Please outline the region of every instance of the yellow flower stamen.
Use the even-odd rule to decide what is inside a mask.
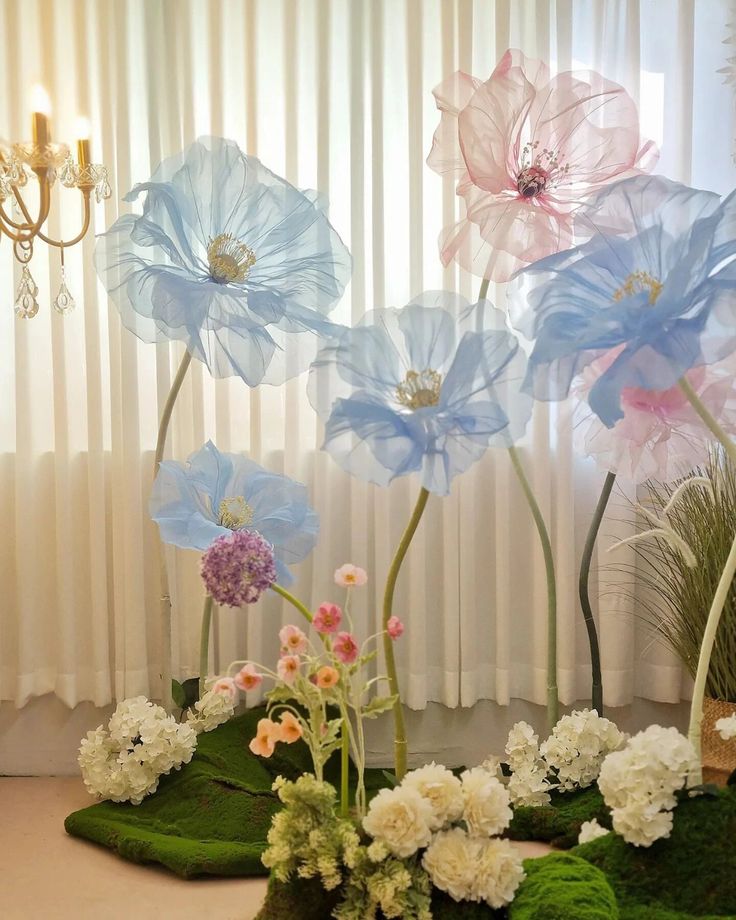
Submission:
[[[406,375],[404,382],[399,384],[396,391],[396,396],[399,403],[414,411],[421,409],[435,406],[439,404],[442,380],[442,376],[436,371],[429,369],[419,372],[410,369]]]
[[[649,302],[651,306],[655,304],[663,288],[663,284],[646,271],[635,271],[627,276],[623,285],[614,292],[613,296],[613,300],[617,302],[625,298],[641,292],[649,291]]]
[[[222,284],[245,281],[256,260],[256,256],[252,249],[228,233],[222,233],[209,241],[207,252],[210,274],[214,281]]]
[[[237,496],[233,497],[226,497],[220,502],[219,511],[219,521],[221,525],[235,531],[252,523],[254,514],[251,507],[246,501],[243,496]]]

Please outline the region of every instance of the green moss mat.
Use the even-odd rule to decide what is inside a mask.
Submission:
[[[122,803],[102,802],[73,813],[65,821],[66,832],[109,847],[128,860],[141,863],[158,863],[184,877],[204,875],[241,876],[260,876],[268,874],[260,860],[272,818],[279,805],[270,787],[278,774],[294,779],[312,767],[305,744],[280,745],[271,759],[256,758],[247,747],[255,734],[257,722],[265,713],[258,707],[200,737],[197,751],[191,762],[179,771],[162,778],[157,792],[137,806]],[[372,770],[365,776],[369,794],[387,783],[380,770]],[[328,766],[326,778],[338,784],[339,760],[335,757]]]
[[[575,848],[573,852],[600,868],[605,874],[617,895],[623,920],[683,920],[690,917],[709,918],[736,918],[736,787],[727,787],[715,797],[701,796],[681,802],[674,813],[674,827],[670,838],[656,842],[649,848],[638,848],[627,845],[618,835],[610,835]]]
[[[596,785],[573,793],[552,794],[552,800],[550,806],[522,807],[515,808],[514,815],[508,834],[511,839],[545,841],[560,849],[568,849],[576,845],[581,825],[586,821],[597,819],[600,824],[610,828],[610,814]]]

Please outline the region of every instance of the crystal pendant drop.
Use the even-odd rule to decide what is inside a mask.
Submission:
[[[38,288],[33,278],[27,265],[24,265],[19,286],[17,292],[15,304],[15,312],[18,317],[26,319],[33,318],[38,313],[39,305],[37,300]]]
[[[53,307],[58,313],[63,315],[72,311],[76,304],[67,286],[66,282],[64,269],[62,267],[61,278],[61,283],[59,291],[56,298],[53,302]]]

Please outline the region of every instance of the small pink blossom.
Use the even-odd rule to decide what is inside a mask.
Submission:
[[[280,718],[280,740],[285,743],[289,744],[293,743],[303,736],[303,729],[299,720],[289,711],[284,711]]]
[[[249,745],[251,752],[258,756],[269,757],[273,754],[276,743],[282,740],[282,728],[280,724],[276,723],[269,719],[261,719],[258,723],[256,737],[252,739]]]
[[[335,686],[339,681],[339,672],[333,667],[325,665],[320,668],[316,674],[316,685],[321,689],[329,689]]]
[[[289,686],[292,686],[299,672],[300,662],[299,656],[295,655],[285,655],[279,661],[277,665],[277,672],[280,679]]]
[[[283,652],[287,654],[301,655],[307,650],[307,638],[303,631],[294,625],[286,625],[279,632],[279,637]]]
[[[249,662],[245,664],[233,678],[235,686],[242,691],[248,691],[256,689],[263,682],[263,676],[258,672],[253,664]]]
[[[318,632],[324,634],[328,634],[335,633],[338,629],[342,619],[342,610],[338,605],[329,603],[322,603],[313,619],[313,625]]]
[[[608,183],[651,170],[658,154],[652,142],[641,142],[636,104],[624,88],[591,71],[552,75],[544,62],[526,58],[519,50],[507,50],[488,80],[482,81],[458,70],[433,90],[441,118],[427,162],[436,172],[453,176],[465,210],[459,223],[446,227],[440,238],[440,256],[446,266],[453,260],[473,273],[498,282],[507,281],[515,271],[532,262],[572,245],[574,215],[588,196]]]
[[[341,632],[337,634],[333,643],[333,650],[338,659],[344,664],[349,665],[354,663],[358,656],[359,649],[355,639],[349,632]]]
[[[334,576],[335,583],[339,586],[344,587],[365,586],[368,577],[365,570],[352,564],[348,563],[342,566],[335,571]]]
[[[227,697],[233,702],[236,700],[238,693],[238,689],[233,678],[226,677],[219,678],[212,684],[211,689],[214,693],[217,693]]]
[[[398,639],[404,632],[405,627],[402,621],[396,616],[391,616],[386,625],[386,630],[391,639],[394,640]]]

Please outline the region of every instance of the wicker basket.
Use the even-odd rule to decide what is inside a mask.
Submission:
[[[733,716],[736,712],[736,704],[711,698],[705,697],[704,702],[701,735],[703,771],[704,781],[725,785],[730,775],[736,768],[736,739],[723,740],[720,735],[715,729],[715,722],[721,718]]]

